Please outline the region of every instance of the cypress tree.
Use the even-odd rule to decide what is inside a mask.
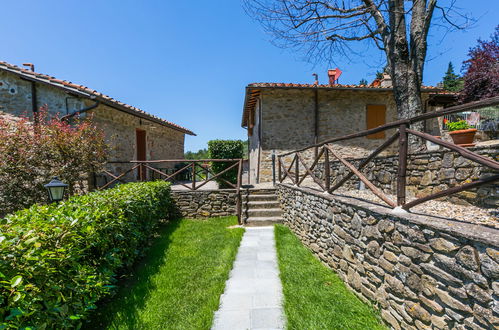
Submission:
[[[455,74],[454,69],[452,62],[449,62],[448,68],[443,79],[443,88],[448,91],[455,92],[457,92],[461,90],[463,86],[463,83],[462,78]]]

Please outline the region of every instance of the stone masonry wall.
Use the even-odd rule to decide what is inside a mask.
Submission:
[[[186,191],[172,191],[171,194],[178,210],[183,217],[192,218],[203,218],[223,216],[229,216],[236,215],[236,194],[235,190],[228,190],[223,189],[219,190]]]
[[[106,139],[112,148],[109,158],[115,161],[127,161],[136,159],[136,129],[140,129],[146,131],[146,157],[148,160],[171,159],[183,159],[184,149],[184,133],[178,131],[144,119],[117,110],[105,105],[101,105],[94,110],[89,111],[89,115],[99,128],[103,129]]]
[[[107,163],[106,169],[117,176],[135,166],[128,161],[137,159],[136,138],[136,129],[140,129],[146,131],[146,160],[175,159],[183,159],[184,151],[184,140],[185,134],[178,131],[115,109],[105,105],[99,105],[95,110],[89,111],[87,115],[92,117],[92,121],[100,128],[104,131],[106,141],[110,146],[110,151],[108,157],[109,162],[121,162],[119,163]],[[149,166],[161,169],[174,167],[175,163],[157,163]],[[126,175],[123,179],[127,181],[134,181],[139,173],[135,171]],[[97,176],[97,186],[101,186],[106,183],[103,176]]]
[[[456,153],[449,150],[436,151],[410,154],[408,159],[407,174],[407,191],[410,196],[421,197],[444,190],[451,187],[475,180],[481,177],[494,174],[494,171],[464,158]],[[386,193],[396,194],[398,156],[387,156],[383,157],[377,157],[365,167],[362,171],[371,182]],[[496,182],[470,191],[463,192],[445,198],[456,203],[470,203],[474,205],[490,207],[499,207],[499,186]],[[499,160],[499,150],[498,145],[472,148],[470,150],[494,160]],[[331,177],[333,183],[342,178],[349,172],[347,168],[335,160],[331,165]],[[345,187],[352,189],[358,189],[359,179],[355,176],[345,183]],[[323,179],[324,162],[317,165],[317,173]],[[350,159],[356,167],[362,158]]]
[[[182,159],[184,154],[184,133],[148,120],[117,110],[101,103],[94,109],[81,116],[90,116],[97,126],[103,130],[105,134],[106,141],[110,146],[108,160],[123,162],[108,165],[107,169],[116,174],[120,174],[134,166],[128,162],[136,159],[136,129],[146,130],[146,156],[148,160],[169,159]],[[0,71],[0,111],[16,116],[25,116],[32,119],[32,101],[31,82],[23,80],[11,73]],[[96,104],[93,100],[72,96],[58,88],[44,84],[36,83],[38,108],[46,104],[51,115],[63,116]],[[156,165],[161,168],[168,168],[175,165],[170,163]],[[131,180],[136,178],[137,173],[131,173],[124,179]],[[105,183],[104,178],[97,176],[97,186]]]
[[[31,82],[21,79],[16,75],[2,71],[0,71],[0,110],[17,116],[23,116],[32,118],[32,101]],[[80,110],[85,107],[84,100],[74,97],[72,97],[62,90],[58,88],[43,84],[37,84],[37,102],[38,108],[46,104],[51,114],[58,114],[62,116],[74,111]]]
[[[260,182],[267,182],[272,180],[271,151],[275,150],[277,154],[284,153],[314,144],[314,122],[315,95],[313,90],[285,89],[276,89],[274,90],[263,90],[261,97],[262,118],[261,125],[262,135],[260,144],[261,148],[260,161]],[[393,95],[390,90],[384,91],[318,90],[318,134],[317,141],[323,141],[328,139],[362,131],[367,128],[366,119],[366,111],[367,105],[386,105],[386,124],[397,119],[396,109]],[[387,131],[384,139],[369,139],[364,137],[338,143],[339,153],[344,156],[361,155],[367,155],[396,131],[392,129]],[[424,103],[429,97],[425,92],[422,96]],[[428,111],[435,110],[429,106]]]
[[[395,329],[490,329],[499,327],[499,230],[487,227],[426,216],[392,214],[390,209],[352,199],[322,194],[306,188],[299,188],[279,184],[278,192],[285,223],[318,258],[338,273],[345,283],[361,298],[371,302],[380,309],[382,318]]]

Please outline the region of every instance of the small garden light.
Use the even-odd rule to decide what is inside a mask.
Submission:
[[[53,177],[53,179],[47,184],[43,186],[48,190],[50,202],[58,202],[62,200],[63,199],[65,190],[68,185],[60,181],[58,177]]]

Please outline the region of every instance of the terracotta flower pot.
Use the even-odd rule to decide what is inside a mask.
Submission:
[[[477,130],[478,129],[472,129],[458,130],[449,132],[449,135],[452,137],[454,144],[461,146],[473,146],[473,140]]]

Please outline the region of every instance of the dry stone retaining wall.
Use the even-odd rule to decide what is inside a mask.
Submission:
[[[326,195],[307,188],[300,188],[279,184],[277,188],[285,223],[321,260],[335,270],[348,286],[359,296],[374,303],[381,311],[382,318],[395,329],[490,329],[499,327],[499,230],[476,225],[427,216],[408,215],[393,215],[390,209],[349,198]]]
[[[494,174],[492,170],[464,158],[456,153],[448,150],[409,154],[407,169],[407,190],[409,195],[421,197],[435,193],[457,185],[475,180],[483,176]],[[397,171],[398,165],[398,155],[393,156],[377,157],[365,167],[362,171],[372,183],[387,193],[396,194]],[[493,183],[470,191],[466,191],[446,198],[457,203],[467,202],[474,205],[490,207],[499,207],[499,185]],[[479,154],[495,160],[499,159],[499,150],[498,145],[486,147],[477,147],[470,150]],[[331,163],[331,177],[335,180],[343,177],[350,171],[345,167],[336,161]],[[360,180],[355,176],[345,183],[344,187],[357,189]],[[316,172],[323,178],[324,163],[319,163]],[[359,164],[361,159],[351,159],[354,165]]]
[[[225,189],[219,190],[186,191],[172,191],[171,194],[174,200],[179,213],[184,217],[191,218],[203,218],[223,216],[229,216],[236,215],[236,201],[237,195],[235,190]]]

